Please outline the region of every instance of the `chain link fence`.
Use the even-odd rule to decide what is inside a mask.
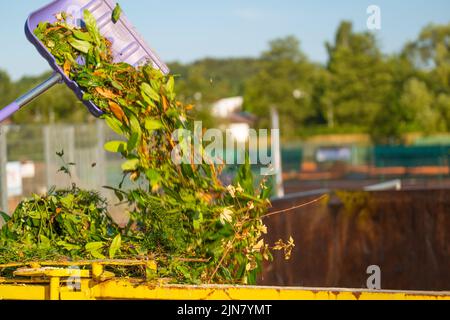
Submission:
[[[76,125],[46,125],[4,126],[0,127],[0,211],[11,212],[21,200],[33,194],[43,194],[53,187],[60,188],[69,188],[73,183],[82,188],[96,190],[113,204],[116,200],[114,195],[103,186],[116,186],[120,183],[122,176],[120,169],[121,160],[120,155],[108,154],[103,147],[106,141],[117,140],[117,136],[106,127],[103,121],[96,121],[95,123]],[[70,176],[62,171],[61,167],[68,167],[70,171]],[[62,158],[56,154],[64,152]],[[114,211],[115,205],[110,208]]]
[[[53,186],[60,188],[69,188],[73,182],[85,189],[98,190],[111,204],[111,211],[123,214],[124,209],[115,205],[117,201],[113,193],[102,187],[107,186],[117,187],[122,180],[120,166],[122,162],[120,155],[105,152],[103,147],[105,142],[119,139],[100,119],[92,123],[75,125],[42,125],[0,126],[0,210],[11,212],[20,201],[34,193],[43,194]],[[418,181],[425,181],[431,186],[439,187],[450,186],[450,137],[436,145],[394,146],[373,146],[367,143],[343,141],[332,142],[326,139],[295,143],[284,143],[281,151],[285,181],[288,185],[288,192],[311,190],[324,187],[331,188],[343,188],[368,185],[365,181],[375,183],[395,179]],[[73,163],[70,177],[59,170],[65,164],[56,153],[64,151],[63,158],[66,164]]]

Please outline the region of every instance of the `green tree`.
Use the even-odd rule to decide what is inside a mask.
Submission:
[[[177,92],[183,102],[208,105],[220,99],[235,96],[240,96],[244,94],[244,82],[259,70],[259,63],[258,59],[248,58],[224,59],[215,59],[207,58],[187,65],[176,63],[169,64],[171,72],[179,76],[177,83]]]
[[[424,133],[431,133],[439,130],[442,126],[439,115],[433,107],[434,101],[434,97],[425,83],[417,79],[413,78],[406,82],[404,88],[400,101],[401,106],[405,111],[406,119],[411,122],[417,124]]]
[[[434,96],[431,106],[425,105],[423,113],[418,115],[432,122],[428,125],[439,131],[450,130],[450,104],[448,103],[450,100],[450,23],[446,25],[429,25],[423,29],[416,40],[407,44],[403,51],[403,55],[409,59],[416,67],[420,72],[420,78],[427,86]]]
[[[294,63],[299,63],[306,60],[306,56],[300,49],[300,43],[298,39],[294,36],[289,36],[273,40],[269,43],[270,49],[262,54],[262,59],[264,60],[276,62],[283,61],[290,61]]]
[[[370,33],[354,33],[350,22],[343,22],[337,30],[334,44],[327,44],[329,59],[327,68],[330,74],[330,78],[328,82],[328,87],[322,98],[322,108],[330,127],[346,125],[365,127],[372,123],[376,115],[386,104],[386,97],[392,89],[392,75],[379,49],[374,35]]]
[[[404,134],[415,128],[414,117],[411,113],[409,107],[404,108],[400,101],[404,95],[405,82],[409,79],[419,76],[413,66],[404,56],[396,55],[386,58],[386,65],[392,78],[392,90],[384,94],[385,98],[385,103],[383,108],[379,109],[370,125],[369,131],[373,142],[380,144],[402,144],[404,141]]]
[[[434,25],[432,24],[424,28],[416,40],[407,44],[403,50],[403,54],[408,57],[415,66],[420,69],[431,70],[430,76],[430,80],[432,80],[432,89],[440,92],[450,93],[450,23],[446,25]]]
[[[57,85],[28,105],[24,107],[12,117],[13,121],[18,124],[61,122],[82,122],[95,120],[94,118],[77,98],[73,92],[64,85]],[[12,91],[14,95],[12,99],[14,99],[28,91],[49,77],[51,73],[47,73],[37,77],[25,77],[14,83],[14,87]]]
[[[12,85],[11,80],[9,76],[5,71],[1,70],[0,71],[0,109],[4,107],[12,101],[10,101],[11,95]]]
[[[245,109],[259,116],[261,127],[269,128],[270,122],[270,109],[275,106],[280,114],[283,135],[295,135],[309,117],[314,117],[316,114],[312,104],[312,94],[314,90],[314,78],[317,77],[320,68],[310,63],[300,49],[299,41],[294,37],[290,36],[282,39],[276,39],[270,43],[270,49],[262,54],[261,70],[246,83],[245,92]]]
[[[439,94],[436,99],[435,102],[435,107],[437,108],[437,112],[440,114],[441,118],[441,128],[448,132],[449,130],[450,132],[450,95],[444,94]]]

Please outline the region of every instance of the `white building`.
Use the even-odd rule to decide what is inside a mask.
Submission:
[[[218,118],[222,124],[221,129],[225,130],[229,130],[238,142],[244,142],[248,139],[249,135],[249,131],[255,120],[254,116],[246,112],[242,112],[244,99],[241,97],[233,97],[229,98],[221,99],[212,105],[211,113],[213,117]]]
[[[244,100],[243,97],[232,97],[228,98],[222,99],[214,103],[212,107],[212,114],[214,117],[221,118],[228,118],[231,114],[240,112],[242,109]]]

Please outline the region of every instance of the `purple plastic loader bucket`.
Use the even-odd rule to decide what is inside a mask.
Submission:
[[[90,101],[82,100],[83,92],[76,82],[69,79],[64,73],[61,67],[58,66],[55,59],[42,42],[40,42],[34,34],[35,29],[39,23],[47,21],[52,23],[56,21],[56,14],[63,12],[69,13],[68,23],[77,26],[81,26],[83,17],[83,11],[87,9],[92,13],[96,20],[101,34],[109,40],[112,44],[112,51],[115,62],[125,62],[136,67],[148,63],[152,63],[154,67],[167,74],[170,70],[147,45],[141,36],[139,35],[123,13],[119,21],[115,25],[112,20],[112,12],[115,6],[115,2],[108,0],[56,0],[31,14],[27,20],[25,27],[25,32],[28,39],[37,49],[42,56],[47,60],[51,67],[62,76],[66,85],[74,91],[77,96],[86,106],[94,116],[99,117],[104,114],[95,104]]]

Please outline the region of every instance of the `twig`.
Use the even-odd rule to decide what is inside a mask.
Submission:
[[[202,259],[186,258],[177,258],[175,259],[181,262],[193,262],[206,263],[210,261],[212,259],[208,258],[210,259]]]
[[[208,282],[210,284],[214,277],[218,271],[223,262],[231,249],[232,249],[234,242],[236,239],[236,235],[231,242],[227,247],[226,252],[225,250],[224,254],[216,267]]]
[[[262,216],[256,219],[260,219],[272,216],[278,214],[284,213],[313,204],[320,201],[326,197],[327,197],[327,195],[323,195],[323,196],[309,202],[296,206],[286,209],[278,211]],[[234,243],[236,239],[236,234],[235,236],[231,242],[227,247],[227,248],[218,264],[215,269],[208,282],[209,283],[211,283],[223,262],[232,248]],[[241,230],[237,232],[238,234]],[[242,225],[241,228],[242,230]]]
[[[274,212],[261,216],[260,219],[266,218],[271,216],[275,215],[292,211],[303,207],[308,206],[315,203],[320,201],[328,196],[329,195],[324,195],[322,196],[309,202],[296,206],[286,209]]]

